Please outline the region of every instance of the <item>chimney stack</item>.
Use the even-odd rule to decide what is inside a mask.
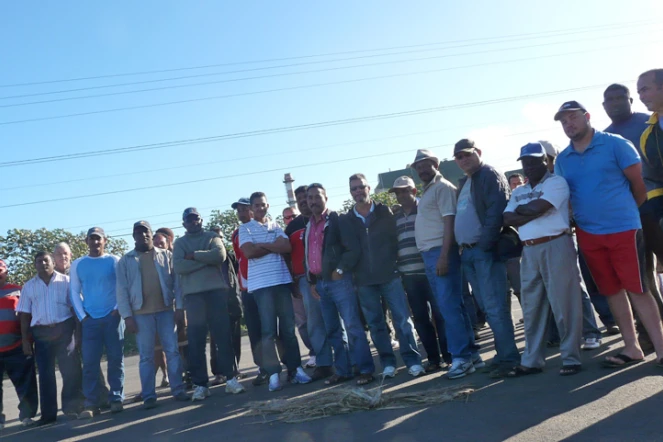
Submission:
[[[284,179],[283,183],[285,184],[287,198],[286,202],[288,206],[293,208],[296,207],[296,201],[294,193],[293,184],[294,180],[289,172],[284,175]]]

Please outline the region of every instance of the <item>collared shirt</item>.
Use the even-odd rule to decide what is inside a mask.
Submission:
[[[394,216],[396,221],[398,236],[398,270],[404,274],[425,274],[425,267],[422,256],[417,247],[415,236],[415,228],[417,216],[417,203],[415,200],[415,205],[409,214],[405,214],[404,210],[397,211]]]
[[[444,236],[444,217],[456,215],[456,209],[457,199],[455,186],[445,179],[440,173],[436,173],[435,178],[424,187],[418,206],[418,210],[417,221],[415,225],[415,236],[417,248],[421,251],[427,251],[435,247],[441,247]]]
[[[99,257],[84,256],[75,260],[72,264],[70,271],[70,283],[71,301],[78,319],[82,321],[88,315],[96,319],[105,317],[117,308],[116,297],[116,267],[119,260],[117,256],[107,254]]]
[[[248,268],[248,291],[253,292],[260,289],[284,284],[288,284],[292,282],[292,278],[289,270],[282,255],[277,253],[270,253],[259,258],[253,258],[249,259]],[[242,224],[239,228],[239,243],[240,247],[247,243],[274,243],[278,237],[287,238],[282,228],[276,222],[269,220],[262,224],[255,220],[252,220],[248,223]]]
[[[630,188],[630,183],[623,170],[640,162],[640,158],[633,144],[621,137],[596,130],[590,144],[583,153],[577,152],[571,144],[558,155],[555,166],[555,174],[565,178],[569,186],[571,204],[575,221],[582,230],[595,235],[616,233],[642,228],[638,208]]]
[[[31,326],[42,326],[58,324],[65,321],[73,316],[72,307],[69,294],[69,277],[55,271],[50,280],[48,285],[37,275],[28,281],[23,287],[17,308],[17,311],[30,314],[32,315]]]
[[[529,183],[520,186],[513,191],[505,212],[515,212],[518,206],[524,205],[536,200],[542,199],[550,203],[554,207],[541,216],[519,227],[518,232],[520,239],[524,241],[549,236],[556,236],[570,230],[568,205],[570,192],[565,179],[547,172],[543,178],[533,189]]]
[[[21,287],[13,284],[0,285],[0,353],[12,350],[21,346],[22,340],[20,320],[15,311],[19,301]]]
[[[628,120],[623,122],[610,124],[603,132],[619,135],[631,142],[637,149],[639,147],[640,139],[642,134],[647,127],[647,122],[651,116],[644,113],[633,113]]]
[[[354,213],[357,217],[361,219],[365,225],[369,222],[368,221],[373,213],[375,209],[375,203],[373,202],[372,201],[370,209],[369,214],[365,217],[359,213],[356,209],[356,204],[353,208]]]
[[[322,272],[322,261],[324,237],[324,230],[328,215],[328,210],[325,210],[321,217],[320,221],[316,221],[314,215],[309,219],[309,223],[311,223],[308,236],[308,250],[307,263],[310,272],[315,275],[320,275]]]
[[[638,148],[643,160],[642,165],[643,178],[648,190],[647,197],[650,199],[663,196],[663,120],[655,111],[646,122],[646,126],[636,146]]]

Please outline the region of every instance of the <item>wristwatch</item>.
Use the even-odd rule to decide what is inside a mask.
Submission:
[[[339,275],[343,275],[343,270],[339,268],[337,268],[336,271]]]

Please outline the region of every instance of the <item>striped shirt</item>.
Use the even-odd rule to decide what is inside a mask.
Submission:
[[[17,285],[10,284],[6,284],[0,287],[0,353],[16,349],[22,345],[22,340],[20,324],[20,320],[15,310],[19,300],[21,287]]]
[[[17,311],[30,314],[32,315],[31,326],[41,326],[58,324],[65,321],[73,316],[72,307],[69,294],[69,277],[54,271],[48,286],[39,276],[35,276],[26,283],[21,291],[21,296],[18,304]]]
[[[275,253],[270,253],[262,257],[248,260],[248,291],[253,292],[260,289],[284,284],[288,284],[292,282],[291,274],[282,255]],[[263,225],[255,220],[251,220],[250,222],[243,224],[239,227],[239,243],[240,247],[248,243],[273,243],[280,237],[288,239],[284,232],[276,222],[269,220]]]
[[[395,214],[398,236],[398,270],[404,274],[425,274],[425,267],[422,256],[417,247],[415,236],[415,223],[417,216],[417,206],[416,204],[411,213],[407,216],[402,209]]]

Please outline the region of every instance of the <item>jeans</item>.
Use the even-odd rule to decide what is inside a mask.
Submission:
[[[280,373],[282,368],[277,356],[276,345],[277,334],[281,338],[285,352],[285,364],[291,374],[301,365],[301,356],[295,330],[295,320],[292,302],[290,284],[282,284],[253,291],[254,298],[258,307],[261,325],[262,363],[261,369],[269,375]]]
[[[400,354],[407,367],[421,364],[421,358],[414,335],[414,331],[406,296],[400,278],[396,277],[392,281],[382,284],[362,286],[358,287],[359,303],[368,324],[372,340],[378,352],[383,368],[389,366],[396,367],[396,360],[391,343],[391,338],[387,328],[385,316],[382,305],[382,299],[385,299],[392,314],[397,337],[400,344]]]
[[[326,331],[327,340],[334,351],[334,365],[337,376],[352,377],[351,360],[356,366],[361,374],[373,374],[375,368],[365,331],[360,318],[360,311],[356,293],[352,283],[352,276],[346,274],[339,281],[327,280],[317,280],[316,289],[320,297],[321,310]],[[344,341],[342,319],[348,341]],[[348,352],[352,354],[351,359]]]
[[[582,253],[578,253],[578,257],[581,274],[591,301],[601,321],[606,327],[613,326],[616,324],[615,320],[610,310],[607,299],[606,297],[600,294],[587,265]]]
[[[124,398],[124,363],[123,350],[125,323],[119,315],[111,313],[101,318],[93,318],[89,316],[82,322],[82,344],[83,372],[83,391],[85,398],[85,407],[90,408],[98,407],[105,400],[100,397],[100,391],[105,387],[100,382],[100,364],[103,350],[105,346],[107,357],[107,380],[110,387],[107,399],[111,402],[122,402]]]
[[[70,351],[66,349],[72,342],[76,325],[75,319],[71,318],[52,327],[32,327],[32,333],[35,343],[35,358],[39,374],[39,392],[41,408],[41,418],[48,421],[56,419],[58,409],[57,396],[56,369],[56,360],[62,377],[61,405],[64,413],[77,413],[81,411],[83,405],[82,384],[82,372],[81,363],[78,352],[74,349]]]
[[[234,372],[239,374],[239,364],[241,356],[241,314],[237,316],[230,314],[229,320],[230,322],[230,332],[234,358]],[[216,343],[213,337],[210,334],[210,368],[214,376],[222,375],[217,358],[218,353]]]
[[[250,343],[251,350],[254,363],[258,368],[262,367],[262,360],[261,325],[258,307],[253,293],[243,291],[241,295],[245,323]],[[277,335],[276,343],[276,347],[279,359],[283,364],[285,353],[281,339]]]
[[[300,338],[305,346],[309,351],[309,356],[315,356],[315,351],[310,338],[308,330],[308,324],[307,313],[305,303],[303,296],[300,298],[294,297],[294,290],[292,300],[296,327],[299,333]],[[296,282],[292,284],[298,284],[298,289],[300,283]]]
[[[463,298],[462,275],[457,247],[453,247],[449,253],[449,259],[448,274],[439,277],[436,272],[436,266],[441,253],[441,247],[436,247],[422,253],[426,269],[426,273],[437,303],[445,322],[445,333],[447,338],[448,348],[454,360],[469,360],[478,348],[474,342],[474,334],[471,321],[464,304]]]
[[[18,348],[4,352],[0,352],[0,377],[4,377],[5,372],[14,386],[19,400],[19,420],[30,418],[34,418],[37,412],[39,403],[38,399],[37,382],[35,372],[35,367],[34,358],[25,356],[20,345]],[[0,423],[5,423],[5,418],[3,411],[3,400],[2,382],[0,382]]]
[[[461,256],[462,266],[462,271],[472,287],[475,298],[479,306],[485,313],[486,319],[494,334],[496,351],[495,363],[513,366],[520,363],[520,355],[515,342],[514,330],[510,308],[510,302],[507,302],[506,289],[506,271],[505,264],[495,258],[491,252],[487,252],[475,247],[464,249]]]
[[[217,359],[220,373],[229,379],[234,376],[234,359],[230,331],[230,319],[228,309],[228,302],[229,290],[219,289],[185,295],[184,302],[188,324],[188,339],[189,343],[188,356],[189,369],[193,384],[197,386],[207,387],[209,378],[205,353],[208,330],[214,338],[216,346],[210,350],[217,352]]]
[[[142,390],[141,394],[144,401],[156,398],[155,384],[156,372],[154,353],[156,337],[158,335],[166,359],[171,391],[174,396],[184,392],[185,388],[182,378],[183,367],[178,349],[177,336],[175,330],[174,312],[170,310],[152,314],[139,314],[134,316],[138,329],[136,340],[140,355],[139,372]]]
[[[412,313],[415,327],[425,350],[430,364],[439,365],[442,358],[447,363],[452,363],[451,355],[448,351],[444,320],[434,296],[430,284],[426,275],[422,274],[403,274],[402,279]]]
[[[311,293],[310,285],[305,277],[301,277],[298,281],[299,288],[302,295],[307,317],[307,333],[312,347],[312,351],[316,358],[316,365],[322,367],[331,367],[333,363],[332,347],[328,341],[320,300],[314,298]]]

